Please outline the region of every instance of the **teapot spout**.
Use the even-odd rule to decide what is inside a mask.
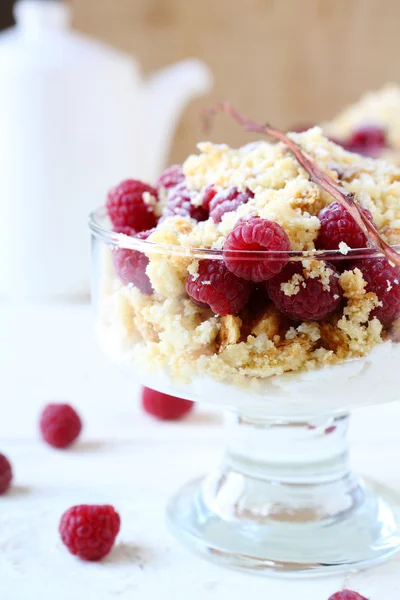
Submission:
[[[165,166],[167,156],[174,132],[181,114],[186,104],[193,98],[207,92],[211,89],[213,80],[211,73],[207,66],[198,59],[188,59],[175,64],[160,71],[149,77],[145,85],[145,95],[143,109],[142,126],[147,129],[143,132],[143,141],[142,148],[146,155],[146,178],[151,181],[157,177]]]

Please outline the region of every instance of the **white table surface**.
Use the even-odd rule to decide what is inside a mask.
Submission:
[[[88,305],[55,304],[31,307],[0,305],[0,451],[9,456],[15,471],[14,487],[10,493],[0,498],[0,600],[57,600],[154,599],[181,600],[216,599],[327,600],[330,594],[344,586],[359,591],[372,600],[398,600],[400,596],[400,557],[369,571],[327,578],[288,581],[248,575],[220,568],[193,556],[170,535],[164,523],[164,508],[168,497],[184,482],[208,470],[217,458],[222,446],[222,432],[219,413],[204,404],[185,422],[168,424],[156,422],[140,412],[137,401],[139,386],[104,359],[96,346],[91,331],[90,311]],[[358,469],[400,491],[400,406],[392,405],[359,411],[354,415],[352,428],[353,462]],[[120,513],[122,521],[121,531],[112,553],[102,563],[84,563],[71,556],[59,541],[57,527],[61,513],[71,505],[84,502],[112,503]],[[77,407],[85,422],[85,428],[80,442],[71,450],[62,452],[51,449],[40,441],[37,430],[37,417],[41,407],[52,400],[66,400]]]

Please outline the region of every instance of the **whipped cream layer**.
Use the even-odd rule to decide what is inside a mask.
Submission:
[[[348,360],[340,364],[330,365],[307,371],[289,372],[262,380],[249,380],[248,388],[217,381],[208,375],[194,376],[189,383],[180,383],[172,379],[166,370],[144,370],[142,364],[138,365],[135,361],[135,352],[133,347],[120,345],[121,339],[117,340],[112,328],[105,326],[97,329],[98,338],[103,349],[113,361],[125,371],[134,374],[145,385],[162,392],[195,401],[207,402],[236,410],[246,415],[268,418],[279,418],[298,419],[344,413],[353,408],[396,401],[400,399],[398,367],[400,363],[400,344],[388,340],[378,345],[364,357]]]

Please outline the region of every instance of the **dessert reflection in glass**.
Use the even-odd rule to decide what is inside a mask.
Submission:
[[[400,241],[400,170],[393,165],[346,150],[324,137],[319,127],[286,136],[269,128],[264,130],[279,142],[260,141],[238,149],[206,143],[180,167],[168,168],[154,187],[129,179],[109,192],[106,206],[92,214],[90,224],[93,236],[93,298],[98,339],[107,355],[146,385],[172,395],[219,405],[227,409],[227,449],[221,462],[206,478],[189,483],[168,504],[168,520],[173,531],[185,545],[213,561],[243,569],[283,575],[330,572],[363,567],[380,561],[400,549],[400,505],[391,491],[360,479],[349,469],[347,431],[350,408],[398,400],[396,369],[400,358],[400,261],[393,242]],[[228,110],[249,129],[253,129],[232,109]]]

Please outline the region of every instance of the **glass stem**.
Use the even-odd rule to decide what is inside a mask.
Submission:
[[[230,413],[227,425],[228,441],[222,465],[206,478],[202,490],[203,502],[225,519],[242,519],[268,522],[281,521],[304,523],[337,517],[361,504],[363,497],[362,487],[349,468],[347,433],[349,420],[347,415],[316,422],[290,422],[261,420]]]

